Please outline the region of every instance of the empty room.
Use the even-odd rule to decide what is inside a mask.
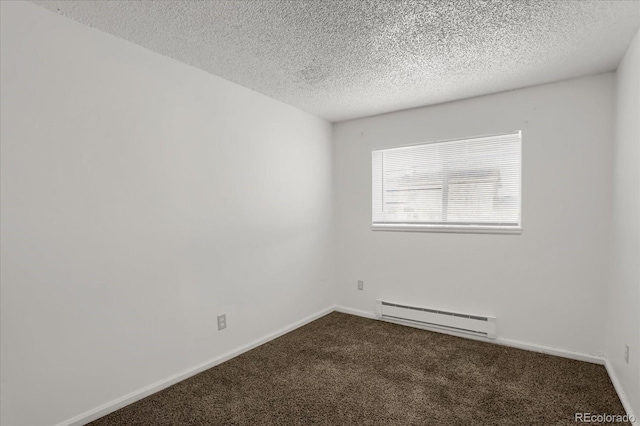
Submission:
[[[519,425],[640,424],[640,398],[640,1],[462,0],[326,0],[50,1],[0,1],[1,415],[1,426],[358,425]]]

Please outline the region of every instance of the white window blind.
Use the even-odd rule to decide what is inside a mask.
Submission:
[[[441,142],[372,151],[373,188],[372,203],[373,229],[429,230],[473,232],[519,232],[521,228],[521,131],[507,134]]]

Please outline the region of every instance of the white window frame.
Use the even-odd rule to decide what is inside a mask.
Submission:
[[[520,139],[520,186],[519,191],[520,195],[519,206],[519,220],[517,226],[509,225],[471,225],[449,224],[436,223],[432,224],[416,223],[375,223],[372,216],[371,229],[375,231],[423,232],[450,233],[500,234],[521,234],[523,230],[522,223],[522,181],[523,177],[522,172],[522,160],[523,154],[522,131],[512,131],[503,133],[442,140],[383,148],[372,150],[372,158],[374,152],[391,149],[459,141],[469,140],[508,135],[518,134]],[[374,170],[372,170],[372,195],[371,206],[374,201],[373,193],[376,189]]]

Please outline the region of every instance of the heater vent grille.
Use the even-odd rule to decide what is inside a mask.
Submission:
[[[480,336],[492,338],[496,338],[496,317],[483,316],[447,311],[436,309],[409,305],[379,300],[377,302],[377,318],[407,324],[424,328],[442,330],[448,330]]]

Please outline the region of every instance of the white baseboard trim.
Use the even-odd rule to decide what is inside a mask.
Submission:
[[[368,312],[361,310],[346,307],[338,305],[336,305],[334,309],[335,311],[343,313],[367,318],[372,319],[377,319],[376,314],[374,313]]]
[[[334,311],[334,306],[331,306],[302,319],[273,333],[267,335],[239,348],[228,352],[187,370],[151,384],[100,406],[57,424],[56,426],[81,426],[113,412],[121,408],[137,401],[206,370],[222,363],[294,330],[313,321]]]
[[[637,424],[639,418],[636,417],[630,402],[623,388],[611,363],[607,357],[604,364],[610,378],[614,387],[625,410],[626,414],[628,414],[629,418],[636,418],[635,422],[632,424]]]
[[[588,362],[601,365],[605,364],[606,357],[598,355],[574,351],[547,346],[513,340],[510,339],[496,338],[495,343],[502,345],[516,348],[535,352],[547,354],[580,361]],[[490,342],[492,340],[486,340]]]
[[[487,338],[435,327],[419,326],[399,320],[393,320],[383,319],[382,321],[433,331],[459,337],[480,341],[521,349],[541,353],[582,361],[604,365],[606,357],[597,355],[573,351],[541,345],[502,338],[491,339]],[[375,313],[359,310],[337,305],[335,309],[336,311],[373,319],[378,319]]]

